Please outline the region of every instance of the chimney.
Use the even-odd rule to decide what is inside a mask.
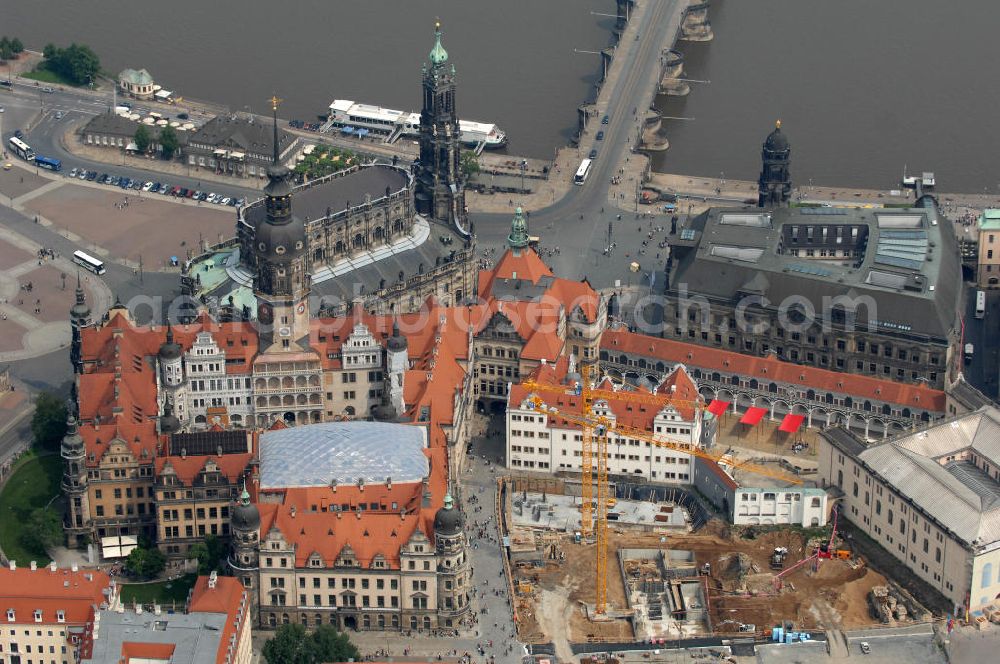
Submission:
[[[360,491],[364,492],[365,485],[365,481],[363,477],[359,477],[357,481],[358,486]]]
[[[386,479],[386,486],[388,490],[391,490],[392,486],[392,480],[391,476],[387,476]]]
[[[185,447],[181,449],[181,453],[180,455],[182,459],[186,459],[187,452]]]
[[[355,511],[357,520],[361,520],[362,516],[362,515],[360,507]]]
[[[296,514],[296,506],[292,505],[290,510],[290,514],[291,518],[295,518]]]
[[[208,589],[215,589],[217,584],[217,571],[213,570],[209,575],[208,584]]]
[[[16,560],[10,560],[9,563],[9,567],[10,571],[16,571]]]
[[[71,570],[74,574],[75,573],[78,571],[78,565],[75,563],[74,562],[71,566]]]
[[[57,570],[57,565],[56,561],[51,561],[50,565],[49,567],[51,572],[56,572]]]
[[[223,448],[220,444],[218,447],[217,445],[217,456],[222,457],[223,455]]]
[[[37,571],[37,562],[33,560],[30,563],[30,567],[31,571]]]

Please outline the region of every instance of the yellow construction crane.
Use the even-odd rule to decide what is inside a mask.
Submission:
[[[582,427],[582,485],[581,524],[584,535],[590,535],[592,521],[596,532],[596,590],[595,615],[605,615],[607,608],[607,524],[608,494],[607,448],[609,432],[642,440],[652,445],[685,453],[697,457],[749,470],[762,475],[779,478],[794,484],[802,484],[799,478],[746,462],[739,462],[726,454],[710,454],[689,443],[670,440],[642,429],[619,423],[613,418],[593,415],[593,404],[596,399],[622,400],[653,405],[663,408],[673,403],[686,403],[695,405],[696,418],[700,416],[700,402],[676,398],[671,394],[660,395],[634,391],[619,391],[592,388],[590,378],[594,365],[581,365],[581,385],[576,389],[529,380],[523,382],[529,392],[552,392],[581,397],[582,414],[564,412],[548,404],[536,394],[529,396],[529,402],[533,409]],[[593,443],[597,440],[597,500],[593,502]],[[596,506],[596,519],[592,512]]]

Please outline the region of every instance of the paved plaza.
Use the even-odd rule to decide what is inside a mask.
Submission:
[[[38,253],[44,248],[8,228],[0,239],[0,362],[8,362],[36,357],[67,346],[70,341],[70,330],[67,321],[69,309],[75,301],[76,279],[80,269],[64,256]],[[111,293],[101,281],[84,272],[81,276],[84,292],[94,311],[104,311],[111,303]]]
[[[199,242],[204,241],[213,244],[234,234],[235,224],[235,208],[210,205],[182,204],[174,200],[166,200],[161,196],[104,187],[100,189],[66,182],[37,196],[14,201],[23,205],[26,214],[35,215],[82,239],[89,245],[96,247],[95,253],[118,260],[126,259],[136,264],[141,256],[146,269],[155,270],[168,266],[171,255],[183,260],[189,252],[199,253]]]

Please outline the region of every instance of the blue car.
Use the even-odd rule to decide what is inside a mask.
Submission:
[[[596,140],[600,141],[604,139],[604,131],[602,130],[596,134]]]

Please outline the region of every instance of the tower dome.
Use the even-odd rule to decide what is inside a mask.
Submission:
[[[160,433],[165,434],[171,434],[179,431],[181,427],[181,424],[179,420],[173,413],[173,409],[171,404],[168,400],[164,405],[164,412],[160,419]]]
[[[435,66],[444,64],[448,60],[448,55],[441,42],[441,25],[439,21],[435,25],[435,44],[429,55],[430,62]]]
[[[231,526],[233,530],[250,531],[258,530],[260,526],[260,516],[258,508],[251,503],[249,494],[245,486],[240,497],[240,504],[233,510]]]
[[[778,120],[774,129],[767,137],[764,144],[764,149],[774,152],[782,152],[789,149],[789,144],[787,139],[781,130],[781,121]]]
[[[168,322],[165,342],[161,345],[158,353],[161,360],[167,361],[179,359],[183,350],[179,344],[175,343],[172,328]]]
[[[387,340],[386,345],[387,349],[392,352],[397,352],[407,350],[408,344],[406,337],[402,336],[399,328],[398,321],[394,320],[392,331],[392,336]]]
[[[71,308],[71,317],[80,320],[89,318],[91,311],[89,307],[86,303],[85,295],[81,285],[79,271],[77,274],[77,284],[75,292],[75,303]]]
[[[454,507],[454,502],[449,492],[445,497],[443,507],[438,510],[435,516],[434,523],[434,531],[439,534],[447,536],[455,535],[461,532],[464,520],[461,512]]]

